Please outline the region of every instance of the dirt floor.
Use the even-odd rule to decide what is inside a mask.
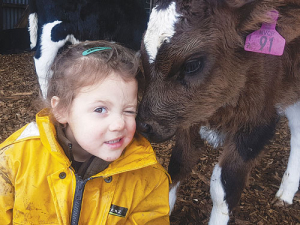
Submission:
[[[250,177],[247,188],[243,192],[239,205],[234,210],[231,216],[230,224],[245,225],[255,224],[260,225],[270,225],[281,224],[300,225],[300,194],[298,192],[294,200],[294,204],[289,206],[280,207],[273,204],[274,197],[278,189],[287,163],[289,152],[289,133],[286,119],[284,117],[278,125],[277,131],[275,136],[271,143],[266,147],[266,153],[258,162]],[[12,55],[0,55],[0,142],[4,141],[10,134],[27,123],[34,120],[36,111],[34,101],[38,95],[38,86],[31,52]],[[207,224],[209,219],[212,203],[210,199],[209,188],[210,178],[213,167],[216,163],[222,149],[213,149],[207,146],[192,173],[182,184],[179,190],[178,197],[174,210],[171,216],[171,225],[196,225]],[[166,169],[167,167],[173,142],[171,141],[161,144],[153,144],[154,148],[156,149],[159,161]]]

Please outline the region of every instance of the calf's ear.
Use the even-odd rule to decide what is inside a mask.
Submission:
[[[254,31],[259,29],[260,28],[262,23],[268,23],[272,21],[272,19],[268,14],[271,10],[275,10],[269,5],[265,4],[260,4],[260,2],[252,0],[224,0],[230,8],[234,9],[234,13],[235,17],[237,31],[241,36],[245,36]]]

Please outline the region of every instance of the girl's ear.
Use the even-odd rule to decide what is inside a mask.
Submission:
[[[51,99],[51,103],[52,111],[54,116],[58,123],[59,122],[61,124],[67,124],[68,119],[67,114],[64,110],[60,109],[57,108],[58,104],[60,100],[59,97],[55,96],[54,95]]]

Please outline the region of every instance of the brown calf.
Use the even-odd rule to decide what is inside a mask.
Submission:
[[[209,224],[227,224],[230,210],[236,205],[257,157],[267,142],[272,138],[279,116],[286,114],[291,130],[291,156],[280,188],[276,195],[281,200],[291,204],[299,185],[300,171],[300,0],[203,0],[160,0],[152,11],[141,49],[142,58],[145,75],[145,90],[138,114],[138,128],[150,141],[161,142],[176,136],[176,143],[170,160],[169,169],[174,185],[170,192],[170,206],[175,205],[176,191],[180,182],[196,163],[199,152],[204,146],[204,139],[216,146],[221,143],[224,149],[223,153],[213,172],[211,180],[211,196],[214,204]],[[256,36],[252,33],[262,28]]]

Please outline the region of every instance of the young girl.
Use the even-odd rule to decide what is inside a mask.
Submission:
[[[122,224],[153,224],[158,225],[169,224],[169,204],[168,200],[169,184],[169,178],[166,172],[157,162],[155,154],[149,142],[141,136],[135,133],[136,126],[135,119],[136,114],[138,85],[135,77],[137,73],[139,63],[133,52],[119,45],[104,41],[80,43],[68,49],[57,57],[52,66],[53,75],[49,82],[47,98],[48,106],[36,115],[36,121],[25,126],[10,136],[5,142],[0,145],[0,224],[82,224],[99,225],[107,224],[111,225]]]

